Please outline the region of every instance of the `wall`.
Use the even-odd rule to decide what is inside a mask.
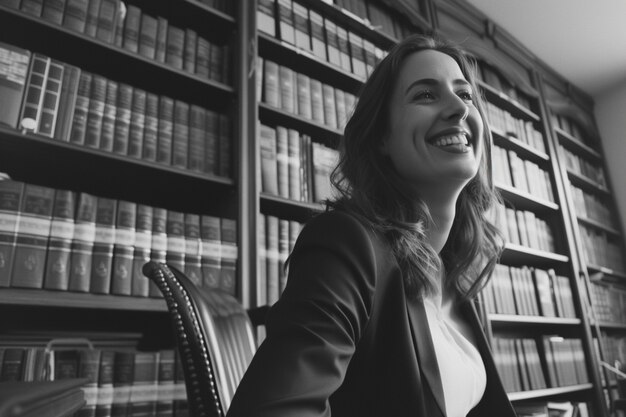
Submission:
[[[620,213],[622,231],[626,237],[626,80],[620,84],[594,97],[595,105],[595,115],[602,140],[602,144],[606,160],[608,172],[614,191],[617,207]]]

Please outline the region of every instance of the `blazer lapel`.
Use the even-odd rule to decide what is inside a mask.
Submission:
[[[427,383],[438,406],[442,416],[446,416],[445,401],[444,394],[437,359],[425,310],[422,301],[413,299],[407,300],[407,310],[412,332],[412,336],[418,359],[419,366],[422,374]]]

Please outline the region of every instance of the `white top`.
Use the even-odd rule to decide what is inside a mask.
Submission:
[[[435,350],[444,393],[446,412],[446,417],[466,417],[470,410],[478,404],[484,393],[486,386],[486,373],[482,359],[476,347],[460,332],[454,326],[451,321],[452,302],[441,303],[441,295],[424,299],[424,305]]]

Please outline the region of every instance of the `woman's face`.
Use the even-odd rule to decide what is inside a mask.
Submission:
[[[444,186],[464,186],[477,174],[483,150],[483,121],[473,101],[475,93],[455,60],[447,54],[432,50],[423,50],[408,56],[403,63],[391,95],[389,113],[389,128],[381,149],[391,160],[398,174],[415,187],[418,192],[428,189],[440,189]]]

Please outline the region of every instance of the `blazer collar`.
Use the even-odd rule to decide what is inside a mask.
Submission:
[[[417,354],[419,366],[422,374],[431,391],[437,405],[442,416],[446,416],[445,401],[444,394],[436,355],[423,302],[415,299],[407,299],[407,310],[412,332],[413,343]]]

